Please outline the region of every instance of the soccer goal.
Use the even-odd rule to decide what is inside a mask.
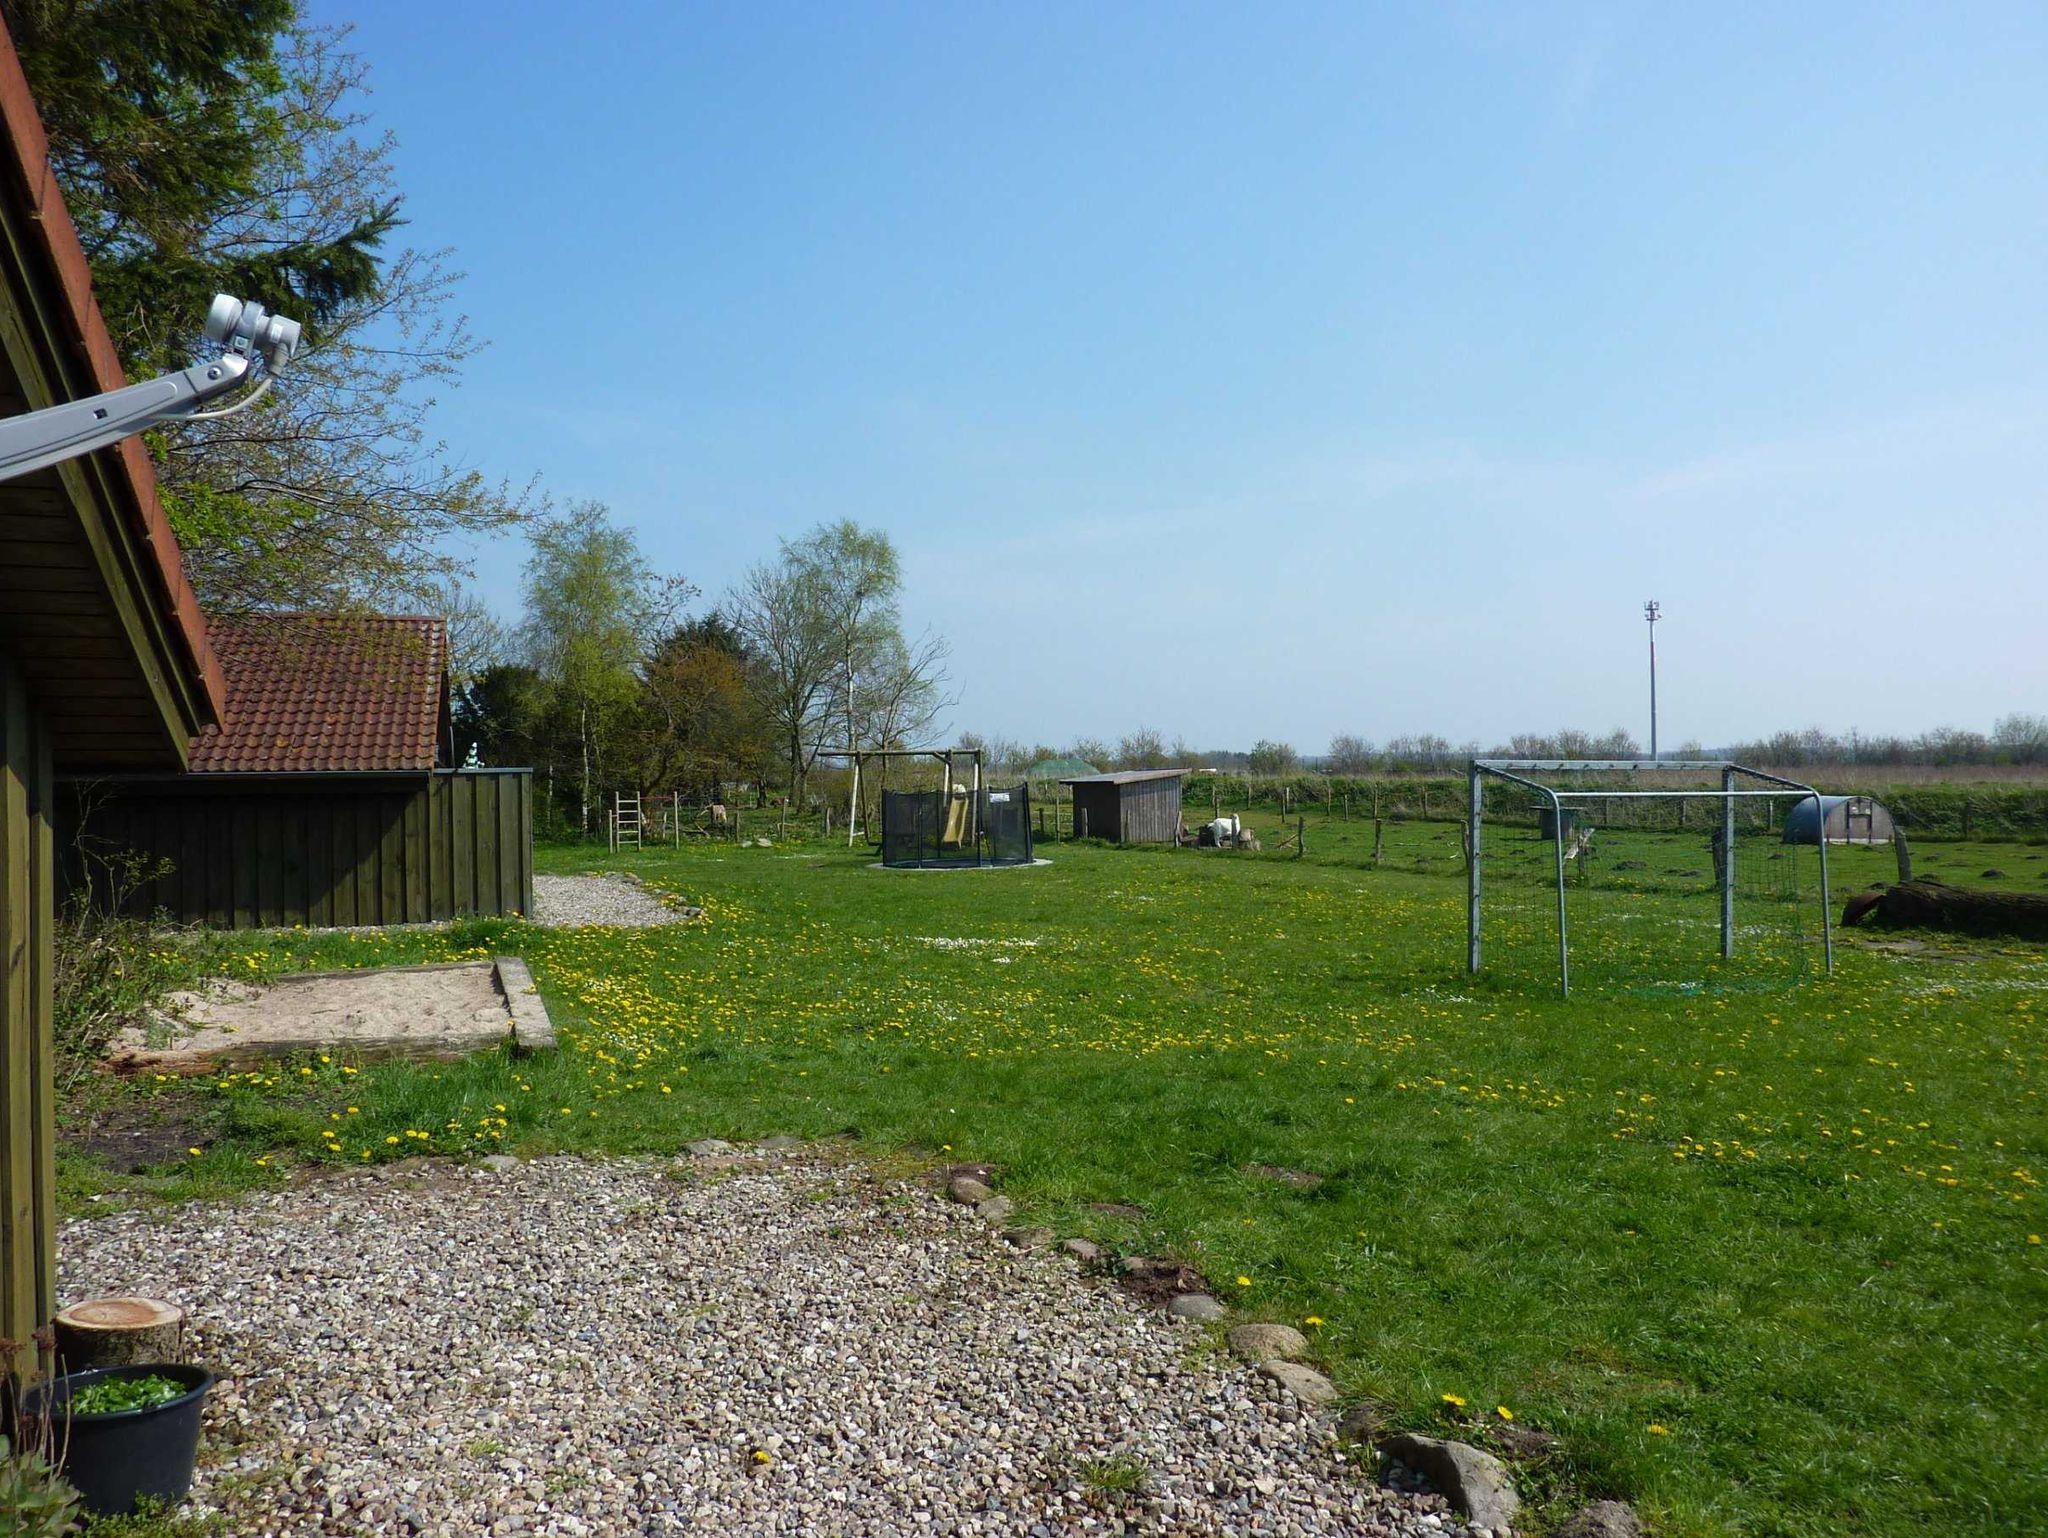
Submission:
[[[1827,845],[1785,839],[1786,810],[1823,801],[1815,788],[1728,760],[1587,760],[1473,759],[1469,764],[1467,973],[1479,975],[1485,950],[1500,948],[1518,968],[1532,967],[1553,938],[1559,993],[1571,995],[1575,938],[1594,979],[1637,991],[1704,992],[1717,982],[1766,981],[1807,971],[1816,952],[1825,971],[1833,972]]]

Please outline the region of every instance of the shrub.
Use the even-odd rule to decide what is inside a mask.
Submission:
[[[123,913],[130,893],[166,872],[167,864],[152,865],[131,853],[90,853],[96,878],[69,901],[59,916],[54,941],[54,1039],[59,1087],[70,1089],[103,1058],[121,1029],[152,1016],[176,1020],[172,996],[204,976],[206,958],[215,947],[197,947],[169,939],[158,924]]]
[[[4,1435],[0,1435],[0,1532],[17,1538],[56,1538],[76,1530],[73,1516],[77,1500],[76,1493],[53,1469],[40,1448],[32,1444],[15,1448]]]

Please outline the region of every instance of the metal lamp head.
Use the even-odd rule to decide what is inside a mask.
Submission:
[[[222,292],[213,298],[203,329],[206,339],[223,345],[231,352],[242,356],[259,355],[273,371],[280,368],[294,356],[302,337],[302,326],[294,320],[267,312],[258,301],[242,301]]]

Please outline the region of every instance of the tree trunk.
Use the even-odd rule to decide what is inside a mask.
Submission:
[[[2048,894],[2019,893],[1962,889],[1931,880],[1919,880],[1851,897],[1842,916],[1845,927],[1867,919],[1889,927],[1910,927],[1947,930],[1979,936],[2048,939]]]
[[[580,801],[581,830],[585,837],[589,835],[591,804],[591,763],[588,721],[588,707],[587,702],[579,707],[579,734],[581,753],[581,778]]]
[[[109,1297],[89,1300],[59,1311],[54,1319],[56,1345],[63,1371],[72,1372],[94,1367],[181,1362],[184,1310],[174,1305],[141,1297]]]

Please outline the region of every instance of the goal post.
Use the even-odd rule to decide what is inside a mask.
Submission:
[[[1483,955],[1486,790],[1490,781],[1527,792],[1538,815],[1539,834],[1547,824],[1555,886],[1555,932],[1560,995],[1571,995],[1571,973],[1567,865],[1576,859],[1582,871],[1594,831],[1579,814],[1594,804],[1673,802],[1682,828],[1686,803],[1713,802],[1719,811],[1711,830],[1722,960],[1735,957],[1737,934],[1736,883],[1737,808],[1748,802],[1824,803],[1816,788],[1729,760],[1614,759],[1604,760],[1475,758],[1468,763],[1469,817],[1466,836],[1468,976],[1480,973]],[[1827,973],[1834,971],[1827,841],[1819,841],[1819,912],[1821,945]],[[1644,785],[1646,776],[1679,775],[1686,783],[1659,788]]]

